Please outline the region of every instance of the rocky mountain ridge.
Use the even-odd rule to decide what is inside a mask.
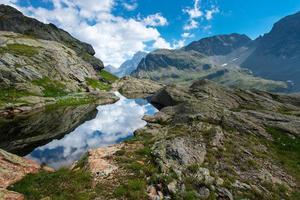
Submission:
[[[98,83],[106,87],[107,83],[101,83],[99,80],[99,74],[94,70],[93,66],[79,57],[75,51],[57,42],[32,38],[20,34],[9,32],[4,32],[0,31],[0,85],[1,89],[0,106],[0,115],[4,115],[12,113],[26,112],[35,109],[41,108],[49,104],[66,103],[70,100],[70,103],[89,101],[98,97],[97,90],[94,84]],[[96,90],[95,94],[89,93]]]
[[[91,45],[79,41],[63,30],[58,28],[51,24],[45,24],[35,19],[27,17],[14,8],[4,5],[0,5],[0,85],[1,89],[0,94],[0,116],[5,116],[30,112],[37,109],[41,109],[49,105],[68,105],[92,103],[100,98],[112,97],[112,94],[104,93],[111,88],[111,84],[118,78],[103,70],[103,65],[101,61],[93,56],[95,53]]]
[[[63,30],[58,28],[53,24],[45,24],[33,18],[28,17],[22,14],[21,12],[14,8],[6,5],[0,4],[0,31],[8,31],[18,33],[29,36],[39,39],[55,41],[63,44],[68,47],[72,49],[83,59],[93,65],[94,69],[99,70],[104,69],[102,61],[94,57],[95,52],[92,46],[86,43],[80,41],[73,37],[67,32]]]
[[[170,50],[157,50],[149,54],[139,65],[137,70],[131,75],[142,78],[148,78],[166,83],[172,83],[191,84],[193,81],[201,79],[209,79],[229,87],[247,89],[260,89],[269,91],[286,92],[296,92],[300,90],[299,75],[300,54],[298,46],[299,40],[299,28],[300,14],[297,13],[286,17],[277,22],[269,33],[252,41],[251,39],[244,35],[237,34],[219,35],[206,38],[193,42],[185,47],[174,51]],[[195,51],[201,53],[195,56]]]
[[[249,70],[241,68],[236,64],[237,60],[234,53],[227,56],[208,56],[197,51],[180,49],[174,50],[160,49],[162,50],[157,50],[150,53],[140,62],[138,68],[132,74],[132,76],[140,78],[146,78],[161,82],[166,84],[170,84],[174,83],[184,85],[189,85],[196,80],[203,79],[209,79],[229,87],[247,89],[258,89],[270,91],[283,91],[287,89],[287,84],[283,82],[269,80],[254,76]],[[240,52],[245,54],[248,52],[248,47],[246,53],[242,46]]]
[[[167,49],[156,50],[148,54],[139,64],[137,69],[131,74],[134,76],[140,78],[147,78],[167,84],[173,83],[185,85],[189,85],[196,80],[209,79],[219,83],[228,87],[246,89],[257,89],[271,91],[286,91],[288,87],[287,83],[265,79],[253,75],[250,70],[244,69],[239,66],[242,58],[247,57],[253,48],[251,45],[251,39],[244,35],[234,34],[230,34],[228,35],[213,36],[209,38],[205,38],[191,44],[181,49],[173,50],[165,50]]]
[[[204,54],[208,56],[222,55],[226,55],[239,48],[247,45],[253,41],[248,37],[248,36],[235,33],[231,34],[225,35],[220,35],[204,38],[198,41],[193,42],[183,48],[184,50],[188,51],[192,50]]]
[[[300,63],[300,47],[299,49],[300,41],[300,28],[299,30],[300,22],[300,12],[291,15],[286,17],[282,19],[275,23],[271,31],[263,36],[257,39],[256,44],[257,45],[254,51],[244,61],[241,65],[242,67],[250,69],[253,73],[263,77],[275,80],[282,80],[289,81],[294,87],[294,91],[300,91],[300,83],[299,81],[300,71],[299,67]]]

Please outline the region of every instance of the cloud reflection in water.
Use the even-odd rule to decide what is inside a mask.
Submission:
[[[134,131],[145,126],[146,122],[141,119],[145,115],[153,115],[157,111],[153,106],[143,99],[127,99],[118,93],[115,94],[121,99],[119,101],[113,104],[97,106],[98,113],[95,119],[85,122],[63,138],[59,140],[55,140],[43,146],[36,148],[33,152],[26,156],[30,159],[35,160],[40,163],[44,163],[56,169],[64,166],[68,166],[81,157],[87,151],[92,148],[102,147],[122,142],[126,138],[131,137]]]

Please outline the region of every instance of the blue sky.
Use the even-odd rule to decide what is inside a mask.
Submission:
[[[261,34],[268,32],[272,27],[273,24],[281,18],[287,15],[300,11],[300,0],[226,0],[204,1],[204,0],[200,2],[200,9],[202,10],[211,9],[212,6],[219,8],[219,12],[215,14],[212,20],[208,21],[204,20],[202,26],[206,26],[211,25],[211,29],[205,30],[200,27],[190,32],[195,34],[194,40],[211,35],[219,34],[223,34],[235,32],[240,33],[244,33],[253,38],[255,38]],[[182,13],[182,10],[193,5],[194,1],[192,0],[141,0],[137,9],[129,13],[121,13],[127,16],[134,16],[140,13],[143,15],[148,15],[152,13],[159,12],[168,19],[170,25],[158,28],[164,37],[170,40],[175,39],[179,39],[182,32],[182,28],[189,17]],[[121,12],[117,8],[115,12]]]
[[[269,31],[274,23],[284,16],[300,11],[300,0],[182,0],[0,0],[0,3],[9,4],[18,8],[26,14],[36,18],[46,23],[53,23],[66,30],[79,39],[92,44],[97,52],[97,57],[101,58],[105,64],[111,64],[118,67],[124,60],[132,56],[136,51],[143,50],[149,51],[159,48],[178,48],[191,42],[211,35],[232,33],[234,32],[246,34],[254,39],[258,36]]]

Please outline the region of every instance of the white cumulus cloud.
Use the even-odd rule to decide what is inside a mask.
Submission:
[[[211,9],[203,9],[200,4],[201,3],[200,0],[194,0],[194,2],[193,7],[183,9],[183,12],[187,14],[189,18],[188,19],[187,23],[184,25],[183,30],[188,31],[198,28],[199,28],[200,24],[199,21],[202,20],[206,20],[208,21],[212,19],[215,14],[220,12],[219,8],[218,7],[214,5],[210,5],[211,7]]]
[[[214,7],[210,10],[206,10],[205,17],[208,21],[209,20],[213,19],[213,15],[217,13],[219,13],[219,8],[215,7]]]
[[[185,25],[183,29],[187,31],[197,28],[198,28],[199,24],[196,20],[192,19],[190,19],[188,23]]]
[[[135,2],[131,4],[129,3],[124,2],[123,4],[122,4],[124,8],[128,11],[131,11],[135,10],[138,6],[139,5]]]
[[[161,15],[161,13],[155,13],[157,14],[150,15],[143,19],[144,24],[150,26],[163,26],[168,25],[168,22],[166,18]]]
[[[196,20],[194,20],[203,16],[203,13],[200,8],[200,1],[198,0],[194,0],[194,4],[192,8],[189,8],[182,10],[189,15],[189,19],[188,23],[184,26],[184,30],[189,30],[197,28],[199,23]]]
[[[192,34],[188,32],[185,32],[181,34],[181,37],[184,38],[190,38],[194,37],[194,34]]]
[[[4,3],[12,5],[16,7],[26,14],[46,23],[53,23],[59,27],[67,31],[82,41],[92,44],[96,52],[96,56],[101,59],[104,63],[106,65],[110,64],[114,66],[119,66],[119,65],[138,51],[144,51],[152,47],[146,45],[153,42],[156,48],[167,48],[172,45],[162,37],[156,26],[164,26],[168,24],[168,20],[159,13],[147,16],[143,19],[135,18],[127,18],[116,15],[112,13],[114,6],[116,6],[118,1],[114,0],[46,0],[54,5],[52,8],[34,7],[18,7],[18,0],[0,0],[0,3]]]

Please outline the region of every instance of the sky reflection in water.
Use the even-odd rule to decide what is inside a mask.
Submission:
[[[127,99],[118,93],[115,94],[121,99],[114,104],[98,106],[97,108],[98,112],[96,118],[82,124],[69,134],[65,135],[65,137],[59,140],[54,140],[46,145],[37,148],[26,157],[30,159],[35,160],[40,163],[44,163],[56,169],[64,166],[68,166],[81,157],[87,151],[92,148],[102,147],[122,142],[125,139],[131,137],[134,131],[145,126],[146,122],[141,119],[145,115],[154,115],[158,110],[155,108],[145,100],[141,99]]]

